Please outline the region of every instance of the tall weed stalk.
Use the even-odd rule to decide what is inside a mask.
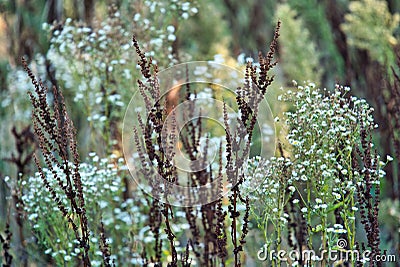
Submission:
[[[162,266],[164,259],[162,253],[163,242],[168,242],[171,259],[167,266],[189,266],[191,261],[189,257],[189,249],[201,266],[224,266],[228,265],[242,266],[244,246],[249,229],[249,219],[250,211],[249,200],[241,193],[241,186],[246,178],[244,172],[245,160],[249,155],[254,128],[257,122],[258,108],[274,78],[268,73],[276,64],[273,57],[277,46],[277,41],[279,34],[280,22],[278,22],[268,53],[264,55],[259,53],[259,65],[247,62],[244,85],[236,89],[236,102],[241,115],[237,117],[239,127],[233,128],[229,123],[227,110],[225,104],[223,114],[226,137],[226,147],[225,152],[220,146],[218,163],[220,168],[216,172],[206,166],[206,161],[197,160],[200,154],[207,155],[208,143],[204,145],[203,151],[199,150],[200,137],[205,133],[202,124],[201,114],[197,114],[197,121],[191,120],[187,123],[185,132],[177,134],[176,115],[173,110],[170,114],[168,107],[174,105],[166,101],[159,101],[162,96],[158,76],[158,66],[154,64],[152,58],[146,58],[134,36],[133,43],[139,58],[138,63],[141,69],[144,80],[138,80],[139,91],[145,103],[147,118],[146,122],[138,113],[139,127],[133,127],[133,141],[137,149],[142,166],[138,175],[144,175],[148,181],[153,198],[148,202],[151,207],[150,211],[149,222],[155,240],[153,250],[145,253],[144,265]],[[186,220],[190,227],[190,234],[187,242],[185,255],[181,256],[182,260],[179,264],[176,246],[177,237],[173,232],[172,221],[174,217],[174,209],[168,201],[160,202],[160,197],[167,199],[176,193],[171,190],[171,184],[180,184],[177,170],[170,160],[174,155],[174,143],[179,136],[183,149],[191,161],[191,170],[188,174],[188,183],[181,186],[188,186],[189,190],[212,183],[215,179],[219,179],[226,173],[228,185],[232,186],[227,198],[228,204],[228,209],[224,211],[223,187],[227,185],[220,182],[217,187],[200,195],[201,200],[207,200],[219,195],[217,200],[199,207],[192,207],[190,203],[196,203],[196,197],[193,192],[187,200],[187,205],[183,208],[186,215]],[[197,112],[194,107],[197,94],[187,81],[183,95],[183,100],[189,102],[186,116],[191,117]],[[171,141],[165,144],[162,129],[169,115],[173,117],[169,137]],[[233,262],[228,262],[229,250],[233,252]],[[222,160],[222,153],[226,154],[227,161],[224,167]],[[168,237],[164,241],[161,237],[163,230]],[[151,161],[156,170],[152,169],[147,158]],[[163,178],[162,182],[157,181],[158,174]],[[246,208],[239,209],[240,204]]]

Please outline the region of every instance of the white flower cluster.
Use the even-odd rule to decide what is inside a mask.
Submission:
[[[289,90],[277,99],[288,103],[292,105],[282,118],[277,117],[276,122],[283,122],[282,128],[287,131],[286,139],[288,157],[274,157],[266,161],[259,158],[250,160],[247,170],[247,179],[243,186],[252,198],[253,202],[253,210],[257,217],[268,220],[273,223],[279,221],[285,222],[284,206],[290,200],[292,206],[297,207],[305,219],[317,232],[324,231],[333,239],[332,234],[345,234],[354,224],[355,214],[359,210],[354,203],[359,184],[363,183],[365,167],[361,166],[361,172],[352,165],[358,151],[363,151],[362,145],[369,141],[362,138],[363,132],[370,132],[377,127],[372,116],[373,110],[364,99],[360,99],[346,95],[351,89],[337,85],[332,92],[315,88],[315,84],[310,83],[303,86],[299,85],[296,90]],[[334,222],[327,222],[320,218],[326,218],[327,214],[338,208],[342,209],[340,213],[344,220],[344,225],[340,227]],[[380,162],[367,171],[377,177],[384,177],[384,172],[380,169],[386,163]],[[325,224],[318,226],[318,221]],[[373,182],[379,184],[379,179]]]
[[[108,235],[106,240],[112,246],[114,254],[110,257],[120,262],[129,261],[132,256],[132,251],[126,244],[127,240],[126,233],[132,230],[132,225],[139,227],[145,225],[147,218],[145,214],[138,209],[146,204],[145,198],[138,192],[135,198],[122,199],[122,194],[125,189],[120,172],[124,160],[115,158],[103,159],[99,158],[95,153],[90,153],[89,163],[81,163],[79,170],[81,177],[89,226],[92,231],[90,240],[91,250],[93,260],[92,265],[101,267],[102,259],[102,254],[99,248],[99,235],[100,218],[103,222]],[[24,192],[22,199],[27,216],[40,243],[49,249],[45,251],[58,263],[64,264],[64,261],[70,261],[80,255],[80,249],[76,242],[71,228],[66,232],[68,223],[59,210],[55,202],[44,185],[38,172],[35,176],[28,178],[27,182],[22,184]],[[64,171],[54,165],[54,173],[48,169],[43,169],[45,176],[49,182],[51,187],[56,189],[57,195],[69,212],[72,210],[68,200],[54,176],[58,175],[65,186],[66,182]]]
[[[316,199],[322,199],[324,203],[302,203],[311,208],[312,212],[319,213],[321,208],[328,208],[348,194],[353,194],[356,190],[356,184],[362,178],[352,166],[351,162],[353,150],[361,145],[360,127],[371,130],[376,127],[372,114],[373,110],[364,99],[345,96],[351,89],[337,85],[333,92],[318,90],[312,82],[303,86],[298,86],[296,91],[289,91],[281,96],[280,100],[291,102],[295,111],[290,111],[285,113],[286,118],[285,123],[288,128],[287,142],[292,146],[293,156],[293,166],[292,173],[289,179],[289,183],[304,182],[308,181],[315,186],[313,193]]]
[[[96,153],[92,152],[86,162],[80,164],[79,172],[81,177],[89,227],[91,231],[90,244],[90,252],[93,266],[102,266],[102,254],[99,248],[100,237],[99,228],[101,219],[105,227],[107,241],[110,245],[112,254],[110,258],[115,260],[115,264],[128,265],[134,262],[142,262],[141,253],[145,247],[152,248],[154,241],[154,237],[148,226],[148,203],[142,190],[134,190],[132,196],[123,198],[126,186],[123,181],[126,167],[122,158],[118,159],[114,156],[107,158],[100,158]],[[24,191],[22,198],[27,217],[40,244],[47,248],[45,253],[51,256],[58,265],[63,265],[68,261],[74,262],[81,253],[78,242],[74,237],[71,227],[63,216],[54,200],[45,187],[40,174],[37,174],[21,184]],[[64,171],[54,165],[54,173],[48,169],[43,169],[44,173],[52,188],[56,189],[57,196],[70,213],[71,207],[66,195],[61,189],[54,175],[58,175],[65,186],[66,182]],[[190,226],[185,221],[185,213],[181,211],[175,211],[173,230],[176,235],[182,235]],[[177,246],[177,252],[184,253],[185,245]],[[167,234],[162,232],[161,239],[167,239]],[[75,221],[78,218],[72,217]],[[71,162],[69,167],[73,167]]]
[[[256,157],[249,160],[245,172],[246,178],[242,186],[244,191],[255,204],[255,214],[258,218],[261,214],[256,214],[262,210],[262,217],[266,216],[273,224],[286,224],[288,221],[289,215],[283,210],[288,200],[296,190],[294,186],[288,186],[287,180],[285,178],[287,169],[291,167],[292,164],[290,160],[282,157],[277,158],[273,157],[269,160],[264,160],[260,157]]]
[[[177,22],[188,19],[198,13],[198,9],[193,3],[176,0],[171,1],[161,0],[152,1],[146,0],[144,2],[143,8],[137,11],[137,12],[133,17],[133,22],[136,29],[140,29],[142,31],[136,35],[144,46],[144,50],[147,51],[146,56],[154,57],[157,54],[157,59],[156,63],[163,63],[160,65],[169,66],[179,63],[173,54],[173,44],[177,38]],[[163,21],[163,25],[159,25],[159,21]],[[188,55],[183,55],[183,57],[188,57]]]
[[[105,114],[106,112],[105,107],[111,105],[115,107],[112,111],[120,111],[125,104],[124,98],[129,92],[129,87],[132,82],[131,68],[137,64],[131,60],[134,56],[134,52],[130,45],[131,33],[125,29],[119,19],[117,11],[114,16],[104,21],[97,27],[90,28],[81,26],[77,24],[68,18],[61,29],[54,28],[44,24],[44,28],[49,30],[52,34],[50,41],[50,47],[47,53],[47,58],[55,69],[55,77],[63,88],[71,92],[65,95],[72,95],[74,101],[81,104],[87,116],[89,121],[95,122],[95,125],[103,126],[106,119]]]
[[[133,26],[122,19],[121,11],[116,11],[103,21],[91,27],[84,26],[68,18],[61,27],[44,24],[42,28],[51,32],[50,47],[46,56],[51,63],[55,70],[55,77],[62,87],[69,90],[65,95],[72,95],[74,101],[80,103],[91,126],[103,130],[107,120],[114,116],[121,117],[123,108],[132,97],[132,85],[138,78],[139,72],[132,71],[137,67],[136,52],[131,46],[132,34],[136,36],[147,56],[153,57],[157,54],[157,61],[164,67],[177,63],[173,55],[172,45],[176,38],[177,25],[175,18],[180,16],[184,19],[199,12],[190,2],[175,1],[171,3],[162,0],[154,1],[144,0],[142,4],[134,5]]]

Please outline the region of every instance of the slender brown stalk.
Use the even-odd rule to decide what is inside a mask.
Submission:
[[[187,122],[179,134],[179,140],[185,153],[190,161],[190,167],[192,171],[188,173],[187,187],[188,203],[196,201],[195,197],[206,201],[216,196],[221,196],[216,200],[196,208],[188,206],[184,208],[186,220],[189,226],[190,234],[189,238],[194,255],[201,266],[225,266],[228,254],[228,241],[225,222],[228,213],[231,220],[230,231],[234,257],[234,266],[242,266],[240,259],[249,229],[250,204],[249,199],[243,196],[240,186],[244,181],[243,167],[250,150],[253,131],[257,122],[258,108],[274,78],[268,73],[276,64],[273,58],[277,44],[277,39],[279,35],[280,22],[278,22],[273,40],[266,56],[259,54],[259,67],[250,63],[246,67],[245,83],[243,88],[237,88],[237,103],[242,116],[238,120],[239,127],[233,129],[229,124],[227,110],[224,104],[224,117],[227,146],[225,152],[227,159],[227,165],[222,167],[222,146],[219,152],[219,161],[220,167],[218,173],[207,166],[206,158],[199,160],[199,155],[208,155],[209,145],[208,140],[200,151],[200,138],[204,135],[203,122],[201,118],[202,111],[195,108],[196,91],[191,88],[188,73],[186,77],[186,86],[182,87],[184,94],[183,99],[187,105],[187,111],[182,115],[183,121]],[[145,261],[154,263],[157,267],[162,259],[161,251],[162,245],[160,230],[163,227],[168,239],[170,249],[171,261],[167,266],[177,266],[178,262],[175,244],[176,236],[172,230],[174,215],[172,207],[169,203],[162,203],[157,200],[161,196],[165,199],[169,199],[171,192],[171,184],[179,184],[176,167],[172,163],[170,159],[174,157],[174,141],[164,144],[162,140],[168,139],[166,134],[161,131],[172,108],[178,101],[171,104],[168,98],[164,101],[160,101],[161,90],[158,81],[158,67],[142,52],[136,39],[133,36],[133,44],[139,58],[138,63],[145,81],[138,81],[139,92],[144,101],[147,114],[147,122],[138,114],[139,127],[133,128],[133,140],[142,166],[139,171],[148,181],[154,199],[148,201],[150,206],[149,225],[155,239],[153,253]],[[223,211],[223,186],[222,179],[223,167],[225,167],[228,180],[233,186],[232,190],[229,196],[228,212]],[[196,195],[195,189],[212,183],[217,178],[219,182],[214,190],[201,192]],[[176,128],[176,114],[172,114],[172,129]],[[245,206],[245,210],[242,214],[238,208],[239,202]],[[176,136],[173,130],[169,140],[176,140]],[[148,165],[148,160],[157,167],[153,169]],[[157,175],[161,176],[162,182],[153,178]],[[188,253],[185,257],[185,264],[189,264]],[[196,120],[188,119],[196,116]],[[142,142],[140,136],[145,137]]]
[[[12,263],[13,257],[10,253],[11,245],[12,232],[10,230],[10,224],[9,220],[10,216],[10,211],[8,208],[7,216],[7,220],[5,228],[5,237],[3,237],[0,233],[0,242],[2,245],[2,252],[4,259],[4,263],[3,261],[2,266],[8,267],[12,266]]]
[[[53,199],[57,204],[59,209],[64,217],[72,227],[75,237],[83,251],[81,260],[84,266],[91,266],[89,255],[89,230],[82,184],[79,168],[80,163],[76,139],[76,131],[67,111],[62,93],[54,85],[53,89],[54,103],[52,108],[47,98],[48,89],[42,82],[37,80],[23,58],[23,65],[35,88],[34,93],[28,92],[33,107],[32,118],[34,129],[44,160],[46,167],[53,175],[53,179],[55,179],[69,201],[70,207],[65,206],[62,202],[61,198],[50,184],[45,174],[40,161],[35,154],[34,159],[41,177],[46,188],[50,193]],[[56,167],[64,172],[64,177],[60,176],[55,169]]]

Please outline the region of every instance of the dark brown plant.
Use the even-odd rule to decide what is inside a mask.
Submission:
[[[72,120],[69,118],[62,93],[54,85],[53,90],[54,103],[52,108],[47,97],[48,93],[48,89],[42,82],[37,80],[28,66],[26,61],[23,58],[22,62],[24,67],[34,86],[34,93],[28,92],[33,107],[32,118],[35,134],[41,150],[46,168],[53,174],[53,179],[57,181],[58,185],[62,190],[69,201],[70,207],[65,206],[61,200],[61,196],[56,193],[56,189],[51,186],[45,173],[39,158],[34,154],[34,159],[43,182],[64,217],[72,227],[77,241],[82,249],[81,261],[84,266],[91,266],[89,255],[89,230],[81,179],[79,171],[79,157],[76,140],[76,132]],[[64,172],[62,177],[55,169],[56,167]]]
[[[228,240],[232,242],[234,261],[234,266],[241,266],[240,258],[249,228],[249,200],[241,194],[240,187],[245,178],[242,169],[249,154],[253,131],[257,121],[259,104],[263,100],[268,86],[273,82],[273,77],[269,76],[269,72],[276,64],[273,57],[277,46],[277,41],[279,34],[280,22],[278,22],[273,40],[266,56],[259,54],[259,67],[251,63],[247,63],[244,86],[236,90],[237,95],[236,100],[242,116],[238,120],[239,127],[232,129],[228,123],[228,115],[224,105],[224,114],[227,148],[224,152],[227,156],[227,165],[222,167],[222,147],[219,152],[219,169],[216,173],[206,166],[206,159],[198,160],[200,155],[207,155],[208,141],[204,146],[203,151],[199,151],[200,137],[204,135],[201,117],[201,110],[195,109],[195,102],[191,97],[197,98],[196,91],[191,88],[187,73],[186,84],[183,89],[182,99],[188,103],[188,108],[182,116],[186,118],[196,117],[196,120],[188,120],[181,132],[176,135],[176,114],[171,113],[171,104],[169,99],[161,100],[161,92],[158,80],[158,67],[141,50],[135,37],[133,37],[133,44],[139,58],[138,63],[145,81],[138,80],[139,92],[144,101],[147,114],[147,121],[138,114],[139,127],[133,128],[133,140],[142,166],[139,171],[146,179],[151,189],[152,199],[148,200],[150,206],[149,225],[155,239],[153,252],[143,252],[146,264],[150,262],[161,267],[162,251],[161,228],[166,233],[172,259],[168,266],[178,266],[177,254],[174,242],[177,238],[171,229],[174,219],[174,210],[169,202],[159,202],[160,197],[167,200],[172,193],[170,186],[179,182],[176,168],[169,159],[174,157],[174,144],[178,137],[187,156],[191,161],[190,167],[192,171],[188,173],[185,195],[189,195],[184,209],[190,232],[188,239],[194,255],[201,266],[225,266],[228,254]],[[225,167],[228,181],[233,187],[228,197],[229,202],[228,213],[223,210],[223,186],[222,179],[223,167]],[[212,183],[216,178],[219,182],[217,186],[210,191],[196,192],[194,188]],[[172,116],[171,130],[169,136],[162,130],[168,115]],[[231,239],[227,238],[225,222],[229,213]],[[186,252],[182,266],[188,266],[190,262],[187,244]],[[200,199],[208,203],[195,208],[190,205]],[[241,203],[246,207],[244,212],[240,212],[237,206]],[[154,170],[148,165],[149,160],[156,163]],[[206,201],[218,195],[218,200],[212,202]],[[161,176],[162,182],[156,179],[157,175]],[[163,140],[169,140],[166,145]],[[142,142],[140,136],[144,137]]]
[[[10,253],[11,243],[12,233],[10,230],[9,216],[10,212],[8,210],[7,216],[7,220],[5,228],[5,237],[3,237],[0,233],[0,242],[2,245],[2,253],[4,261],[2,264],[2,266],[8,267],[12,266],[12,263],[13,257]]]
[[[260,103],[264,98],[267,88],[273,82],[273,77],[269,76],[269,71],[277,64],[273,57],[277,46],[277,41],[279,36],[280,22],[279,20],[274,35],[267,54],[265,57],[260,51],[259,56],[259,67],[249,62],[247,63],[245,77],[245,83],[243,87],[237,89],[237,95],[236,99],[241,113],[241,117],[238,122],[239,126],[235,129],[230,129],[228,122],[226,108],[224,111],[224,118],[227,143],[227,162],[226,171],[229,183],[233,185],[232,191],[228,198],[229,200],[228,210],[232,221],[231,226],[231,237],[234,249],[233,248],[235,266],[241,266],[240,259],[240,252],[243,251],[243,245],[245,242],[245,237],[248,231],[248,225],[247,221],[249,206],[248,201],[241,195],[240,186],[244,181],[245,177],[241,171],[244,164],[244,159],[248,158],[254,128],[257,122],[258,109]],[[244,223],[241,230],[242,236],[238,237],[238,226],[240,214],[237,208],[239,200],[246,205],[246,211],[244,217]]]
[[[360,208],[361,222],[364,226],[367,239],[367,245],[371,252],[370,258],[373,259],[380,254],[380,231],[378,222],[378,218],[380,198],[380,176],[378,170],[379,159],[376,151],[372,150],[372,126],[367,126],[364,121],[360,119],[360,128],[361,147],[356,147],[356,153],[361,163],[361,166],[357,160],[357,157],[353,157],[353,168],[361,174],[363,178],[363,183],[357,183],[357,201]],[[382,262],[378,261],[372,261],[369,262],[369,266],[382,266]],[[363,251],[365,250],[364,245],[362,243]]]
[[[394,151],[396,157],[397,165],[397,190],[395,189],[396,192],[400,192],[400,77],[398,72],[392,67],[392,71],[394,78],[393,83],[389,86],[389,90],[390,94],[386,101],[387,114],[388,118],[387,119],[388,121],[389,135],[393,143]],[[398,50],[396,54],[397,54],[397,67],[400,68],[400,50]],[[400,197],[398,194],[397,197]]]
[[[13,151],[10,156],[12,157],[4,159],[14,164],[17,168],[17,177],[26,174],[29,170],[29,165],[32,161],[33,155],[37,146],[35,142],[35,138],[34,134],[31,130],[31,126],[29,125],[18,131],[16,127],[14,126],[11,131],[15,141],[16,155]]]
[[[111,261],[111,254],[110,247],[106,239],[106,236],[103,222],[101,220],[100,229],[100,249],[102,253],[103,263],[105,267],[109,267],[114,266],[116,265]]]

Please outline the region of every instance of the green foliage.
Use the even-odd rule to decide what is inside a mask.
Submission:
[[[321,78],[322,70],[320,67],[319,60],[320,56],[314,43],[310,39],[310,33],[305,26],[303,20],[299,18],[295,10],[294,10],[287,4],[279,4],[277,7],[275,16],[282,21],[282,29],[280,33],[280,60],[287,81],[296,80],[303,81],[314,80],[319,82]]]
[[[394,58],[393,48],[398,42],[393,34],[398,28],[400,21],[400,15],[396,14],[392,15],[389,11],[386,1],[374,0],[363,0],[361,1],[352,1],[349,6],[350,12],[345,17],[345,22],[341,26],[342,30],[346,33],[348,44],[357,48],[367,50],[371,58],[385,66],[394,64]]]

